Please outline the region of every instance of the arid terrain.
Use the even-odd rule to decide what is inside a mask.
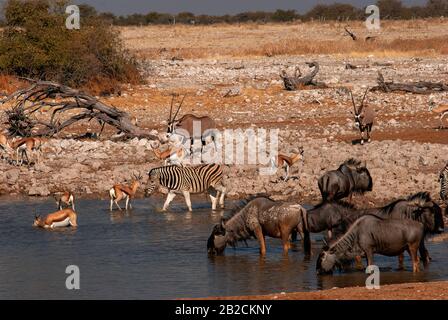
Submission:
[[[320,198],[316,179],[327,170],[334,169],[347,158],[354,157],[366,162],[374,180],[374,189],[361,200],[366,203],[384,203],[395,198],[424,190],[430,191],[434,198],[438,198],[438,173],[448,159],[448,129],[439,129],[438,115],[428,112],[429,95],[371,92],[366,101],[377,113],[372,142],[363,146],[352,142],[360,137],[353,123],[351,99],[343,88],[351,88],[359,101],[366,88],[375,86],[378,72],[382,73],[387,81],[419,81],[448,82],[447,43],[437,37],[448,37],[448,20],[427,21],[385,22],[374,43],[356,42],[344,34],[343,24],[333,23],[321,24],[214,26],[164,26],[120,29],[127,48],[141,58],[147,82],[143,85],[127,87],[117,96],[100,98],[106,103],[122,109],[137,117],[141,126],[156,130],[161,134],[165,132],[172,93],[188,94],[180,114],[191,112],[200,115],[208,115],[215,119],[220,129],[280,129],[279,152],[290,153],[303,146],[305,150],[305,162],[294,166],[292,174],[300,179],[280,180],[281,172],[274,176],[259,175],[260,165],[229,166],[226,175],[229,195],[235,197],[250,193],[267,192],[279,198],[292,198],[301,201],[318,202]],[[81,196],[104,196],[112,184],[130,179],[130,172],[144,172],[158,164],[151,149],[155,142],[135,139],[127,142],[62,140],[52,139],[45,145],[43,162],[37,166],[17,168],[4,161],[0,165],[4,173],[0,190],[4,194],[22,194],[46,196],[55,191],[69,188]],[[328,84],[328,88],[285,91],[279,75],[280,70],[285,69],[291,74],[297,65],[306,74],[308,61],[317,61],[321,68],[315,80]],[[84,127],[78,126],[64,132],[59,138],[66,138],[85,131],[99,131],[99,124],[89,123]],[[361,23],[354,23],[351,30],[363,37],[370,34]],[[432,95],[437,103],[447,103],[448,93],[437,93]],[[270,53],[260,50],[269,46],[277,48]],[[346,62],[359,67],[353,70],[345,68]],[[298,47],[303,44],[313,45],[316,50]],[[410,40],[407,46],[392,43]],[[284,49],[278,49],[281,41],[288,43]],[[112,133],[109,127],[103,139]]]
[[[225,180],[230,198],[241,198],[248,194],[267,193],[276,198],[314,204],[321,200],[316,180],[327,170],[336,169],[341,162],[352,157],[365,161],[374,181],[373,191],[354,198],[357,204],[365,206],[383,205],[394,199],[422,191],[429,191],[434,199],[439,200],[438,173],[448,160],[448,129],[439,129],[438,115],[428,111],[430,96],[406,93],[370,92],[366,102],[376,110],[377,117],[372,136],[372,142],[362,145],[356,143],[359,133],[354,126],[351,101],[345,88],[352,89],[356,99],[360,100],[367,87],[375,86],[379,71],[387,81],[404,82],[427,81],[448,83],[448,19],[436,19],[427,21],[383,22],[381,31],[370,34],[362,23],[352,23],[351,29],[362,38],[357,43],[344,34],[344,23],[317,23],[278,25],[157,26],[119,28],[126,47],[139,58],[145,75],[146,84],[124,87],[120,95],[99,98],[107,104],[115,106],[136,117],[140,126],[153,130],[163,138],[168,119],[171,94],[187,95],[180,114],[191,113],[213,117],[221,129],[279,129],[279,152],[293,153],[303,146],[306,159],[293,167],[292,179],[286,182],[280,179],[281,171],[272,176],[259,175],[260,165],[246,164],[225,166]],[[131,180],[133,172],[144,174],[151,168],[162,164],[151,150],[160,143],[143,139],[115,142],[108,139],[114,132],[108,127],[100,140],[72,139],[80,133],[100,131],[99,125],[93,122],[72,127],[44,144],[41,164],[17,167],[5,160],[0,162],[0,192],[1,196],[24,195],[48,197],[55,191],[70,190],[79,197],[106,198],[111,185]],[[265,296],[236,298],[286,299],[446,299],[446,282],[384,286],[380,291],[361,288],[349,288],[307,293],[276,294]],[[321,68],[315,79],[327,84],[328,88],[286,91],[279,76],[280,70],[285,69],[291,74],[298,65],[303,73],[309,72],[305,62],[317,61]],[[448,91],[431,95],[437,104],[448,104]],[[14,90],[15,85],[3,79],[3,90]],[[376,36],[374,41],[364,42],[365,36]],[[346,69],[346,63],[356,65],[357,69]],[[143,187],[138,194],[143,196]]]

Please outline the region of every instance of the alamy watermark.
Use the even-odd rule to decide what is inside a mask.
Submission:
[[[66,7],[66,11],[64,12],[69,15],[66,19],[66,20],[65,24],[67,29],[72,30],[79,30],[80,28],[80,10],[78,6],[76,5],[70,5]]]
[[[375,289],[380,289],[380,270],[378,266],[374,265],[369,265],[366,269],[366,273],[370,275],[366,278],[365,284],[366,288],[370,290]]]
[[[65,273],[70,275],[66,278],[65,285],[68,290],[80,290],[80,270],[78,266],[74,265],[70,265],[66,267]]]
[[[380,28],[380,10],[378,6],[374,5],[369,5],[368,7],[367,5],[365,12],[366,14],[370,14],[367,18],[365,22],[366,28],[369,30],[379,30]]]

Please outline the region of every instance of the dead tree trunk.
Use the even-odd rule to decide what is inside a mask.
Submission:
[[[28,136],[52,136],[79,121],[96,119],[100,123],[105,123],[114,127],[119,131],[123,132],[125,136],[131,138],[136,137],[141,138],[158,139],[158,137],[153,135],[148,131],[135,126],[132,122],[129,114],[114,107],[108,106],[91,96],[72,88],[48,81],[40,81],[28,80],[32,82],[31,86],[25,89],[17,91],[3,100],[0,100],[0,104],[11,103],[12,107],[6,111],[7,119],[8,129],[12,135]],[[68,111],[74,111],[78,114],[63,118],[63,114]],[[41,115],[37,116],[38,112],[43,111]]]
[[[280,76],[283,80],[285,89],[289,91],[293,91],[306,86],[314,86],[327,87],[322,83],[318,83],[313,79],[319,71],[319,64],[316,62],[312,62],[310,63],[306,63],[310,68],[314,68],[310,73],[302,77],[301,76],[300,69],[296,68],[296,73],[293,77],[288,76],[285,70],[282,70]],[[299,75],[297,75],[297,70],[299,71]]]
[[[378,85],[372,88],[371,90],[375,91],[392,92],[396,91],[416,93],[417,94],[425,94],[437,92],[448,91],[448,85],[440,82],[441,83],[428,82],[424,81],[409,83],[394,83],[393,81],[389,82],[385,81],[383,76],[379,71],[377,81]]]

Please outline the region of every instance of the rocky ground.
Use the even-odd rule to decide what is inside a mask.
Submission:
[[[273,176],[259,175],[260,165],[232,165],[225,168],[225,180],[231,197],[241,197],[246,194],[264,192],[269,193],[280,199],[292,199],[303,202],[318,202],[320,198],[316,180],[327,170],[336,169],[341,162],[352,157],[366,162],[374,181],[373,191],[356,200],[368,204],[382,204],[395,198],[426,190],[437,200],[439,192],[438,173],[448,160],[448,129],[439,129],[438,115],[428,112],[429,95],[371,92],[367,98],[367,104],[373,106],[377,114],[371,143],[362,146],[353,142],[360,137],[353,124],[351,101],[344,88],[351,88],[359,101],[366,88],[376,85],[377,73],[381,72],[387,81],[393,80],[398,82],[421,81],[448,82],[448,67],[446,55],[428,54],[426,47],[424,51],[399,53],[386,51],[369,53],[286,55],[231,55],[190,58],[162,56],[141,62],[146,76],[146,84],[124,88],[119,96],[100,98],[106,103],[124,110],[137,117],[140,126],[158,131],[161,135],[165,132],[172,93],[188,94],[180,114],[191,113],[211,116],[217,123],[219,129],[280,129],[279,152],[289,153],[303,146],[305,153],[305,162],[294,166],[292,174],[298,178],[285,182],[280,179],[281,173]],[[102,140],[72,140],[76,134],[100,130],[97,124],[90,122],[73,127],[45,144],[42,163],[29,167],[17,167],[5,161],[0,161],[0,193],[4,195],[21,194],[46,197],[53,192],[68,189],[83,197],[107,197],[107,190],[115,183],[122,183],[131,178],[133,173],[146,173],[149,168],[163,164],[151,152],[154,142],[136,139],[125,142],[111,142],[107,137],[115,133],[108,127]],[[317,61],[321,68],[315,80],[328,84],[326,89],[309,89],[290,92],[283,89],[279,71],[284,68],[292,73],[295,66],[300,66],[303,73],[308,72],[306,61]],[[205,42],[197,36],[201,29],[192,29],[172,33],[170,43],[177,43],[179,50],[192,44],[184,38]],[[154,29],[135,29],[140,33],[139,37],[131,37],[123,30],[126,46],[138,53],[153,48],[137,46]],[[382,29],[382,34],[392,41],[400,36],[397,23]],[[434,25],[419,24],[414,31],[417,38],[426,39],[428,30]],[[261,36],[264,26],[257,28],[240,28],[238,35],[245,34],[250,37],[254,32]],[[438,103],[447,103],[448,93],[436,93],[431,96]],[[359,67],[355,70],[345,69],[346,62]],[[337,32],[340,41],[352,41]],[[288,27],[286,31],[295,34],[297,29]],[[331,37],[331,31],[325,29],[325,37]],[[160,38],[155,46],[163,47]],[[320,34],[314,25],[313,34]],[[39,116],[46,117],[45,109]],[[228,44],[233,39],[225,37]]]

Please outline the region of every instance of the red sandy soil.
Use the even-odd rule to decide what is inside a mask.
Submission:
[[[412,283],[386,285],[377,290],[374,289],[370,290],[364,287],[357,287],[337,288],[326,290],[309,292],[280,293],[267,295],[251,296],[219,297],[207,298],[210,300],[448,300],[448,281],[442,281],[438,282]]]

